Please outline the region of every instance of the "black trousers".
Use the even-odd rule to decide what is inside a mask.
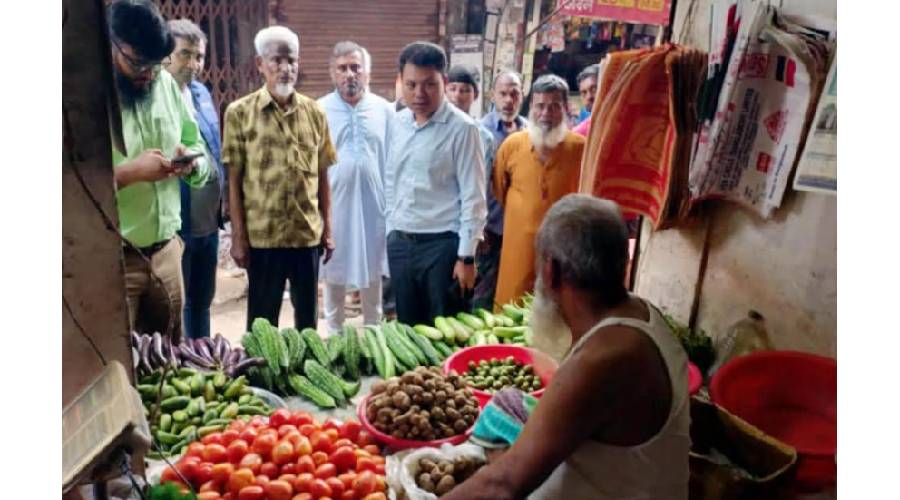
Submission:
[[[317,325],[318,276],[321,246],[306,248],[251,248],[248,274],[249,280],[247,330],[250,331],[253,320],[257,318],[266,318],[272,324],[278,327],[278,320],[282,303],[286,279],[290,284],[290,297],[294,310],[294,326],[298,329],[309,327],[315,329]]]
[[[476,267],[477,271],[472,308],[484,308],[489,311],[493,311],[502,244],[502,236],[485,229],[483,251],[476,256]]]
[[[431,324],[436,316],[454,315],[463,309],[458,296],[458,289],[453,278],[453,270],[456,263],[459,238],[455,233],[405,233],[393,230],[387,237],[388,258],[391,275],[391,283],[395,295],[398,320],[409,325],[424,324]]]

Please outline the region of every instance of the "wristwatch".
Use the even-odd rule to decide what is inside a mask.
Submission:
[[[473,256],[461,256],[457,258],[460,261],[465,265],[472,265],[476,262]]]

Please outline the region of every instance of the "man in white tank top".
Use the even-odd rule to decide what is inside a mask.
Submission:
[[[629,294],[624,286],[627,255],[627,230],[616,204],[586,195],[568,195],[556,203],[547,213],[536,238],[536,294],[531,322],[536,344],[556,351],[571,346],[551,383],[512,447],[442,498],[447,500],[502,499],[688,499],[689,407],[686,354],[655,307]]]

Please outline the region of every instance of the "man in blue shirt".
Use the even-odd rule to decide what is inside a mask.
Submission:
[[[492,189],[487,189],[488,216],[483,240],[479,246],[476,257],[476,267],[478,272],[473,299],[473,307],[493,310],[498,271],[503,238],[503,222],[504,210],[495,197]],[[523,101],[522,77],[517,73],[508,70],[500,73],[494,80],[493,93],[494,109],[482,118],[481,124],[493,135],[494,156],[506,137],[515,132],[526,129],[528,121],[519,115]],[[488,187],[493,174],[493,162],[487,166]]]
[[[185,183],[181,182],[181,211],[182,227],[180,233],[185,245],[182,263],[185,291],[183,322],[186,335],[190,338],[208,337],[210,333],[210,308],[215,291],[215,282],[218,257],[218,231],[222,224],[222,202],[226,178],[220,159],[221,146],[218,113],[209,92],[203,84],[196,80],[204,65],[207,41],[205,34],[197,25],[186,19],[169,21],[169,27],[176,41],[176,46],[170,57],[171,62],[166,68],[178,83],[182,91],[184,102],[197,121],[211,165],[215,165],[206,184],[198,189],[190,189]]]
[[[433,43],[413,42],[401,51],[399,62],[403,99],[408,107],[396,115],[385,175],[385,191],[387,211],[387,244],[389,267],[396,298],[398,319],[406,324],[431,323],[435,317],[455,314],[463,308],[475,282],[474,256],[486,219],[486,173],[483,147],[478,127],[472,119],[445,99],[447,57],[443,49]]]
[[[599,64],[593,64],[586,67],[578,74],[576,79],[581,99],[583,106],[579,113],[578,120],[579,124],[591,116],[593,106],[596,96],[599,83]]]

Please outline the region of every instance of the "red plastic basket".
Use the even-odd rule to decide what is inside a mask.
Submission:
[[[713,377],[710,386],[710,397],[716,403],[772,436],[795,448],[798,452],[797,487],[802,492],[816,492],[834,483],[836,476],[837,365],[834,359],[794,351],[761,351],[733,359],[721,367]]]
[[[688,361],[688,376],[689,394],[692,396],[698,392],[702,385],[703,377],[698,367],[692,363]]]
[[[482,360],[489,360],[495,358],[503,359],[510,356],[523,363],[531,364],[534,368],[534,373],[541,378],[543,388],[529,393],[536,398],[540,398],[549,384],[558,366],[554,360],[540,351],[525,347],[509,345],[495,344],[468,347],[455,353],[445,360],[443,368],[445,374],[455,371],[460,374],[466,372],[470,361],[478,362]],[[471,388],[482,409],[492,397],[491,393]]]
[[[370,394],[362,399],[357,407],[357,414],[360,422],[364,429],[373,435],[382,444],[395,451],[414,448],[427,447],[439,447],[446,443],[453,445],[460,444],[467,441],[473,430],[474,424],[462,434],[447,438],[436,440],[426,441],[401,439],[385,434],[377,429],[368,421],[366,411],[368,402],[372,395]]]

